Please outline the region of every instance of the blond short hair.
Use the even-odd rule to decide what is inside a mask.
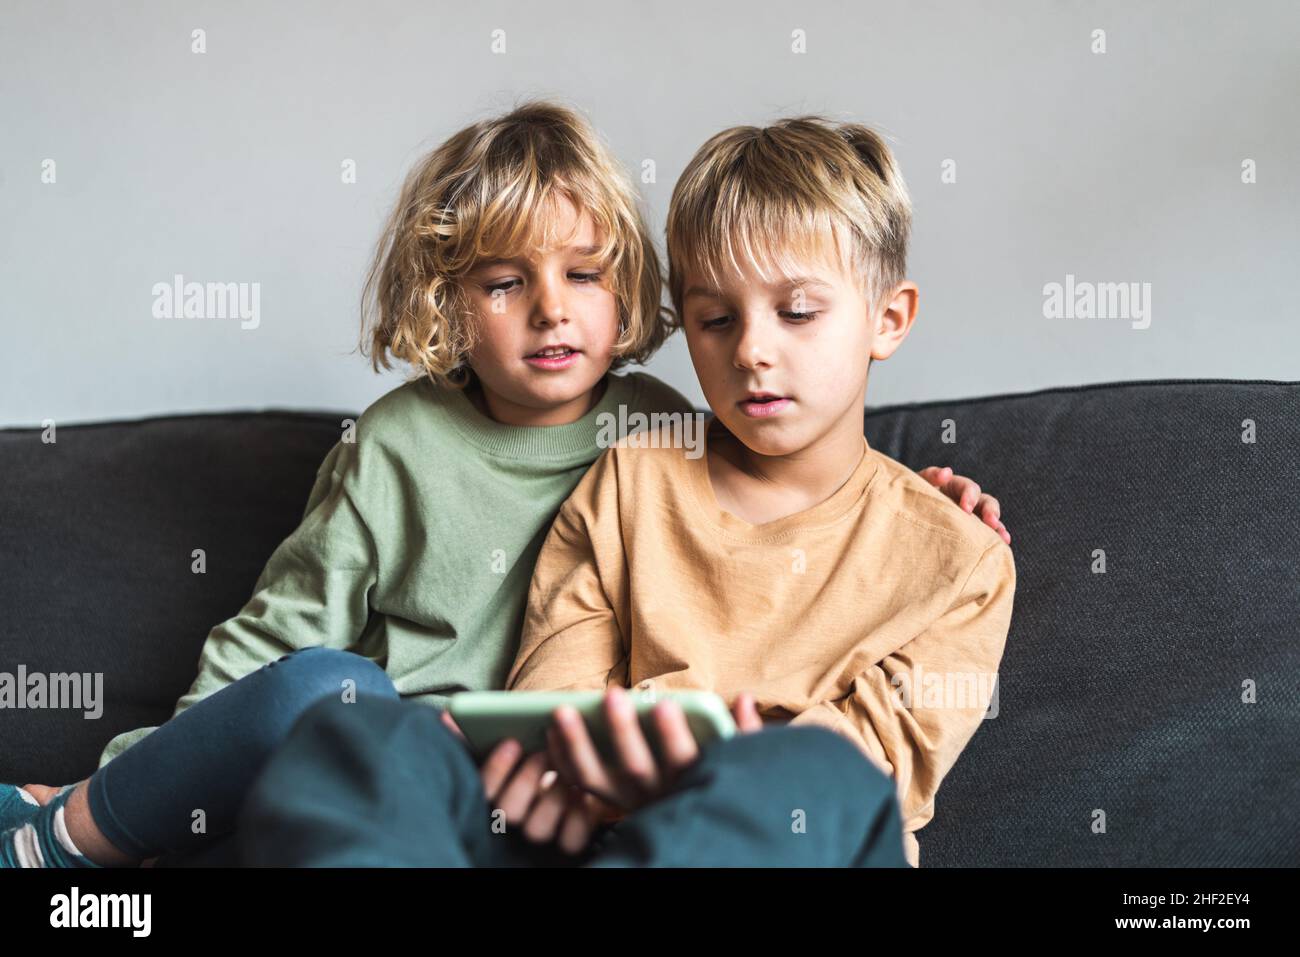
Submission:
[[[904,279],[912,215],[910,198],[897,163],[882,137],[866,126],[848,123],[836,124],[816,115],[784,119],[764,128],[748,126],[730,128],[713,136],[699,149],[674,187],[667,224],[670,298],[680,317],[687,273],[699,273],[717,287],[721,269],[738,270],[743,259],[761,276],[795,276],[795,260],[823,258],[828,252],[858,278],[874,312],[885,295]]]
[[[620,328],[611,368],[649,359],[673,329],[672,316],[662,307],[663,273],[631,182],[589,124],[576,111],[545,101],[528,101],[503,116],[467,126],[432,151],[409,173],[382,235],[363,290],[361,351],[370,355],[373,369],[391,368],[390,359],[404,360],[442,386],[463,387],[471,378],[466,356],[477,338],[474,311],[461,282],[477,263],[487,258],[509,258],[531,245],[551,244],[552,205],[562,196],[592,217],[602,247],[596,258],[618,303]]]

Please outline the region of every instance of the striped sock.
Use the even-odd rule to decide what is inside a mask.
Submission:
[[[23,823],[0,834],[0,868],[29,867],[96,868],[100,866],[81,854],[68,833],[64,818],[64,810],[70,791],[65,789]]]
[[[39,810],[40,805],[34,796],[21,787],[7,784],[0,784],[0,833],[25,822]]]

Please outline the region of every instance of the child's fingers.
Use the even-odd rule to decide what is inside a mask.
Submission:
[[[569,792],[569,802],[562,822],[557,844],[563,852],[570,855],[581,854],[589,845],[600,818],[602,804],[598,798],[573,787]]]
[[[566,813],[569,802],[569,787],[559,780],[554,780],[548,785],[541,787],[540,792],[527,811],[522,827],[522,833],[527,840],[536,843],[546,843],[554,840]]]
[[[498,744],[488,756],[480,767],[480,775],[485,793],[489,801],[495,800],[502,787],[509,778],[512,771],[522,754],[522,748],[515,739],[506,739]]]
[[[996,528],[1000,521],[1000,504],[996,498],[984,492],[980,497],[975,512],[987,523]]]
[[[495,806],[505,813],[507,824],[517,824],[524,821],[541,788],[540,779],[548,769],[548,755],[544,752],[537,752],[527,757],[517,768],[495,802]]]
[[[981,492],[979,485],[971,479],[954,473],[950,467],[939,468],[929,467],[919,473],[967,512],[971,512],[978,502]]]
[[[443,709],[441,716],[443,722],[462,742],[468,744],[467,739],[452,717],[449,711]]]
[[[983,521],[996,531],[1005,543],[1009,545],[1011,541],[1010,534],[1001,518],[999,500],[985,492],[981,497],[975,513]]]
[[[941,487],[951,479],[953,474],[951,467],[942,467],[930,466],[921,470],[918,474],[937,487]]]
[[[578,771],[573,767],[566,748],[560,738],[556,725],[553,723],[546,728],[547,746],[552,765],[565,783],[574,787],[581,787]]]
[[[757,711],[754,699],[749,693],[742,693],[736,700],[733,710],[733,715],[740,733],[747,733],[762,730],[763,725],[762,720]]]
[[[653,754],[643,732],[635,706],[627,694],[618,688],[612,688],[607,692],[604,703],[606,720],[609,728],[618,766],[617,770],[642,795],[656,794],[661,786],[661,777]]]
[[[698,758],[699,748],[681,707],[676,701],[668,700],[660,703],[654,708],[652,714],[661,745],[664,767],[669,770],[668,778],[675,777],[676,773],[688,766]]]
[[[576,779],[577,786],[604,796],[621,806],[636,807],[634,797],[622,783],[610,774],[591,740],[582,717],[574,708],[566,706],[555,709],[554,717],[557,727],[558,740]]]

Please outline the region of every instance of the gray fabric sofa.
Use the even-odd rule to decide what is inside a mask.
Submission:
[[[985,722],[938,794],[935,820],[920,833],[923,866],[1169,866],[1296,865],[1300,856],[1300,383],[1197,380],[1123,383],[867,410],[866,434],[873,446],[914,468],[943,463],[974,477],[1002,500],[1019,572],[1016,605],[1000,681],[998,714]],[[103,744],[122,730],[163,722],[193,678],[200,646],[210,628],[241,608],[272,549],[296,526],[319,464],[349,413],[264,411],[163,417],[137,421],[60,426],[56,445],[42,444],[39,429],[0,429],[0,672],[103,672],[103,714],[90,720],[81,711],[0,709],[0,781],[66,783],[91,773]],[[207,574],[191,574],[189,555],[195,546],[207,549]]]

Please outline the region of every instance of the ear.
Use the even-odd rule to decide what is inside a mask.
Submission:
[[[896,286],[873,320],[874,324],[871,358],[884,360],[890,357],[908,335],[916,316],[919,297],[919,287],[911,281],[903,281]]]

